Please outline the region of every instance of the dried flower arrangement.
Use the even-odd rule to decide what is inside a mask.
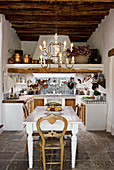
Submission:
[[[72,52],[70,52],[70,49],[67,49],[67,54],[69,57],[82,55],[86,56],[90,56],[91,54],[91,48],[90,50],[89,46],[78,46],[77,48],[75,47],[74,46]]]

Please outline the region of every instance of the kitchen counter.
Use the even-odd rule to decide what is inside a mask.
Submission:
[[[25,95],[23,96],[19,96],[19,99],[11,99],[3,100],[2,103],[26,103],[26,102],[34,97],[33,95]]]

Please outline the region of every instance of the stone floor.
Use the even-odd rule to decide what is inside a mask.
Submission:
[[[89,132],[84,129],[86,128],[81,126],[79,129],[78,138],[78,150],[76,164],[76,168],[73,170],[114,170],[114,137],[113,135],[112,137],[110,133],[102,132]],[[25,142],[26,136],[24,131],[22,132],[3,132],[0,136],[0,170],[25,170],[29,169],[28,166],[28,162],[27,155],[24,154],[25,146]],[[42,165],[39,161],[39,150],[34,150],[34,166],[33,170],[43,170]],[[70,154],[70,150],[66,148],[65,153],[65,159],[64,166],[63,170],[71,170]],[[52,165],[47,167],[48,170],[60,170],[59,165]]]

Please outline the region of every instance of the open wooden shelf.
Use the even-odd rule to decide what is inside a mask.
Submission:
[[[62,67],[58,69],[58,65],[56,64],[50,64],[50,70],[49,68],[45,69],[47,68],[43,68],[42,69],[41,64],[7,64],[7,68],[9,73],[48,73],[46,72],[53,73],[96,73],[100,72],[99,73],[103,72],[103,64],[75,64],[73,68],[71,69],[66,68],[65,64],[64,63]]]

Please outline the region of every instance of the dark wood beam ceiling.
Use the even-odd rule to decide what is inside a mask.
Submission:
[[[58,34],[67,35],[69,36],[71,41],[76,42],[84,42],[88,40],[88,39],[98,26],[101,22],[104,17],[108,15],[110,9],[114,8],[114,0],[49,0],[14,0],[0,0],[0,13],[5,15],[6,19],[11,23],[13,28],[15,29],[17,34],[22,41],[37,41],[40,35],[51,35],[55,33],[57,27],[57,32]]]

